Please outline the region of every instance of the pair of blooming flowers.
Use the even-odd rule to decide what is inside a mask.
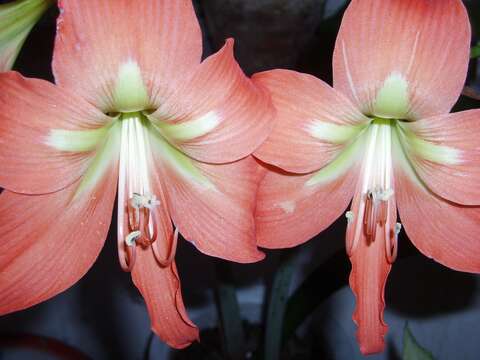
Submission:
[[[118,251],[121,267],[132,274],[133,281],[145,298],[155,333],[173,347],[182,348],[198,338],[198,330],[185,313],[174,257],[179,232],[205,254],[244,263],[263,259],[256,245],[267,248],[293,247],[312,238],[347,210],[346,248],[352,264],[350,284],[358,303],[353,317],[358,326],[358,338],[363,354],[382,351],[386,329],[383,319],[385,282],[397,252],[397,238],[402,226],[397,220],[397,211],[409,237],[424,254],[452,268],[472,272],[480,272],[480,242],[475,238],[480,226],[480,111],[449,114],[463,87],[469,60],[470,28],[467,13],[460,0],[353,0],[345,13],[336,44],[333,61],[334,88],[311,76],[287,70],[266,71],[247,79],[234,59],[232,39],[218,52],[201,62],[202,46],[200,30],[191,1],[61,0],[53,62],[55,85],[42,80],[28,79],[14,72],[0,73],[0,185],[6,189],[0,196],[0,314],[30,307],[63,291],[80,279],[95,261],[104,243],[117,195]]]

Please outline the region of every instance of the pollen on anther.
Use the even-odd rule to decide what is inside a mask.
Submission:
[[[141,232],[137,230],[130,233],[129,233],[125,239],[125,244],[126,242],[127,246],[134,246],[137,239],[141,236]]]
[[[130,199],[130,203],[132,207],[136,209],[145,208],[152,209],[156,206],[160,205],[160,201],[158,200],[157,199],[155,195],[149,194],[147,193],[143,195],[136,193],[134,193],[132,197]]]
[[[402,226],[400,223],[396,223],[395,226],[394,231],[396,236],[399,236],[397,235],[401,232]]]
[[[353,212],[351,211],[347,211],[345,214],[345,216],[347,220],[347,224],[351,224],[349,223],[353,222],[355,216]]]

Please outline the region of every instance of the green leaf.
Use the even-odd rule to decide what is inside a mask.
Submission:
[[[407,323],[404,328],[403,347],[403,360],[434,360],[433,355],[428,351],[422,347],[418,343],[411,332]]]
[[[471,59],[475,59],[479,57],[480,57],[480,41],[479,43],[471,48],[471,53],[470,55]]]
[[[264,356],[265,360],[275,360],[280,359],[280,354],[282,346],[282,337],[284,316],[289,298],[288,297],[291,283],[295,269],[295,259],[287,250],[280,266],[275,273],[270,296],[270,300],[268,304],[265,337],[265,347]]]
[[[245,359],[245,338],[240,310],[236,294],[236,288],[234,284],[233,275],[231,269],[230,264],[219,261],[216,264],[217,286],[215,290],[216,299],[219,316],[223,348],[225,358],[233,360],[241,359]]]
[[[18,54],[30,31],[43,14],[54,1],[52,0],[17,0],[4,4],[0,4],[0,71],[6,71],[10,70]]]
[[[326,299],[336,291],[347,284],[350,268],[344,248],[336,253],[324,263],[315,269],[304,281],[292,295],[288,301],[283,322],[283,330],[282,343],[286,344],[296,330],[315,309]]]

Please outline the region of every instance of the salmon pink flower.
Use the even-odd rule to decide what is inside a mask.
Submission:
[[[11,69],[25,40],[33,27],[42,15],[48,8],[52,4],[52,0],[18,0],[4,4],[0,4],[0,71],[7,71]]]
[[[285,171],[268,171],[260,186],[256,216],[259,245],[267,248],[290,247],[303,243],[327,227],[346,209],[353,197],[350,210],[347,214],[346,248],[352,264],[350,284],[357,301],[353,318],[358,326],[357,337],[363,354],[382,351],[387,328],[383,319],[385,282],[397,252],[397,236],[402,227],[397,220],[397,209],[408,236],[422,253],[451,268],[469,272],[480,272],[480,185],[480,110],[448,114],[463,88],[469,61],[470,27],[465,8],[460,0],[353,0],[346,11],[337,39],[333,61],[334,88],[311,76],[290,71],[274,71],[257,74],[253,80],[270,90],[278,112],[276,128],[256,154],[261,160]]]
[[[24,78],[15,72],[0,74],[0,185],[6,189],[0,196],[0,315],[22,309],[43,301],[68,288],[84,275],[98,256],[107,234],[118,186],[118,248],[120,262],[124,270],[131,271],[133,280],[146,301],[154,331],[171,346],[179,348],[187,346],[198,337],[198,330],[188,318],[182,300],[174,257],[179,232],[203,253],[239,262],[254,262],[264,257],[256,248],[253,213],[255,205],[256,163],[249,155],[263,142],[270,130],[272,107],[268,93],[258,88],[244,75],[233,57],[233,43],[230,39],[222,50],[201,62],[202,45],[201,32],[190,0],[61,0],[53,62],[56,85],[42,80]]]

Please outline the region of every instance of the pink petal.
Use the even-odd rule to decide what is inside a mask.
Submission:
[[[78,182],[61,191],[46,195],[22,195],[4,191],[0,196],[0,231],[1,235],[0,248],[0,315],[27,308],[48,299],[72,286],[86,273],[98,256],[108,232],[116,191],[116,176],[105,176],[95,189],[77,198],[73,197],[78,186]],[[111,175],[115,169],[113,168],[106,174]]]
[[[253,78],[255,83],[265,87],[271,94],[276,111],[275,126],[273,131],[259,149],[255,152],[255,156],[267,163],[275,165],[290,172],[303,173],[314,171],[328,164],[346,145],[352,141],[361,129],[361,124],[369,121],[351,103],[347,98],[322,81],[309,75],[286,70],[275,70],[256,74]]]
[[[146,302],[152,324],[152,330],[164,341],[170,346],[178,349],[186,347],[199,338],[199,332],[195,325],[189,319],[184,306],[181,294],[180,283],[175,263],[171,263],[167,268],[161,268],[157,262],[151,248],[142,249],[141,247],[137,247],[137,258],[132,273],[133,280]]]
[[[449,202],[433,194],[422,185],[420,181],[403,160],[401,166],[397,165],[395,176],[399,213],[407,234],[416,247],[425,255],[444,265],[456,270],[471,272],[480,272],[480,242],[477,237],[480,230],[480,208],[464,206]]]
[[[444,198],[463,205],[480,205],[480,110],[472,110],[425,119],[412,123],[401,124],[406,133],[404,139],[408,154],[416,172],[429,189]],[[423,153],[414,147],[409,147],[409,139],[413,136],[421,141],[436,147],[431,150]]]
[[[334,87],[348,96],[366,114],[373,114],[377,95],[387,79],[392,75],[403,78],[408,85],[408,113],[406,114],[409,119],[416,119],[448,112],[457,100],[463,87],[469,62],[470,28],[467,13],[461,0],[444,0],[440,1],[422,0],[386,0],[382,1],[370,0],[353,0],[345,13],[337,40],[333,59]]]
[[[161,145],[161,137],[152,137],[158,169],[167,200],[169,211],[175,225],[184,238],[190,241],[203,253],[225,259],[243,263],[252,262],[261,260],[264,256],[256,247],[255,233],[253,213],[255,208],[257,184],[257,167],[255,161],[250,157],[230,164],[210,164],[198,162],[187,157],[168,144]],[[177,162],[169,161],[165,158],[165,154],[174,151]]]
[[[131,271],[133,281],[143,296],[147,306],[151,321],[151,328],[161,339],[174,348],[183,348],[199,338],[198,329],[190,320],[184,306],[181,293],[180,282],[174,260],[177,244],[173,240],[173,227],[168,211],[160,175],[152,162],[149,162],[149,166],[152,170],[150,182],[150,186],[159,203],[152,211],[150,220],[153,228],[154,242],[148,245],[144,244],[140,241],[135,244],[133,249],[128,249],[126,242],[126,231],[129,227],[128,214],[120,208],[126,199],[122,200],[122,189],[119,189],[119,210],[118,221],[123,221],[123,226],[119,226],[117,230],[119,255],[122,268]]]
[[[187,77],[200,63],[202,51],[201,31],[190,0],[152,0],[146,1],[116,0],[77,0],[75,1],[60,1],[59,5],[61,13],[58,23],[53,63],[54,72],[57,84],[74,90],[78,94],[105,112],[117,110],[114,98],[114,88],[121,66],[127,64],[137,64],[152,102],[156,103],[160,97],[168,95],[179,80]],[[144,109],[155,108],[154,104],[146,102]]]
[[[14,72],[0,74],[0,161],[2,168],[0,175],[0,186],[16,192],[25,193],[46,193],[62,189],[76,181],[83,173],[91,161],[94,151],[78,152],[67,152],[61,151],[51,144],[51,134],[56,130],[87,130],[96,129],[107,124],[111,119],[74,94],[60,89],[52,84],[42,80],[27,79]]]
[[[177,89],[174,95],[165,100],[154,114],[149,117],[169,141],[190,156],[200,161],[215,163],[222,163],[234,161],[250,155],[265,139],[271,130],[272,124],[273,110],[269,96],[264,90],[257,87],[244,74],[235,60],[233,53],[233,42],[231,38],[220,51],[206,59],[196,71],[193,77]]]
[[[257,194],[256,221],[257,240],[259,246],[267,248],[279,248],[294,247],[307,241],[332,224],[346,209],[352,197],[358,174],[352,169],[334,179],[310,186],[309,182],[316,174],[301,175],[286,173],[272,167],[265,165],[262,169],[264,176]]]
[[[353,318],[358,327],[357,338],[362,354],[367,355],[382,352],[385,346],[384,338],[388,328],[385,323],[383,315],[385,306],[384,292],[386,281],[396,254],[396,236],[393,231],[397,217],[395,199],[388,201],[388,214],[386,218],[386,223],[382,226],[376,224],[376,232],[373,239],[367,239],[364,222],[365,202],[360,200],[360,185],[352,203],[352,210],[355,217],[349,221],[346,237],[346,247],[352,266],[352,270],[349,278],[350,286],[356,298],[356,305]]]

